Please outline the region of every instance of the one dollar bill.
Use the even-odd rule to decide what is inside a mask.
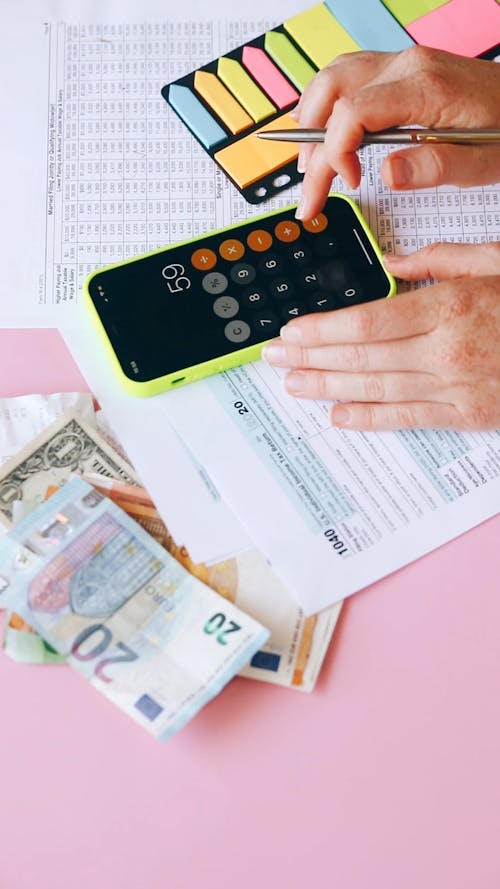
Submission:
[[[14,518],[14,504],[22,500],[42,502],[48,487],[52,485],[62,486],[73,473],[92,473],[134,484],[138,479],[132,467],[113,450],[95,430],[74,413],[68,412],[52,424],[0,468],[0,522],[10,527]]]
[[[160,544],[110,500],[81,479],[74,478],[0,539],[0,603],[16,612],[93,685],[155,737],[166,741],[212,699],[264,644],[269,634],[263,626],[214,592],[186,570]]]

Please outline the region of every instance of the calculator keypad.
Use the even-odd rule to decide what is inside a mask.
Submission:
[[[244,344],[253,338],[259,341],[278,335],[281,326],[293,318],[307,313],[327,311],[359,301],[358,286],[354,272],[346,260],[340,260],[341,250],[336,234],[329,230],[329,221],[326,213],[320,213],[314,220],[298,223],[291,210],[289,218],[262,220],[247,235],[236,233],[237,237],[227,237],[227,233],[207,238],[207,243],[196,249],[191,256],[191,267],[199,271],[206,271],[200,284],[208,297],[213,297],[213,314],[225,322],[224,335],[229,343]]]

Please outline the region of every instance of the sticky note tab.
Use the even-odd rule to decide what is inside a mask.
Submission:
[[[199,140],[207,149],[211,149],[227,138],[227,134],[189,88],[172,83],[169,88],[168,98],[170,104]]]
[[[238,134],[253,125],[253,120],[240,105],[215,74],[201,70],[196,70],[194,78],[195,91],[207,102],[232,134]]]
[[[223,56],[219,59],[217,71],[220,78],[256,123],[260,122],[275,113],[276,109],[265,95],[248,74],[239,62],[234,59]]]
[[[383,0],[384,4],[397,20],[403,27],[449,2],[449,0]]]
[[[497,42],[500,31],[500,5],[494,0],[474,0],[474,4],[467,0],[451,0],[451,1],[409,25],[408,30],[413,38],[419,43],[450,52],[472,57],[487,51]]]
[[[299,95],[264,51],[260,47],[245,45],[242,52],[242,62],[249,72],[280,110],[298,101]]]
[[[330,11],[362,49],[382,51],[399,51],[414,45],[414,41],[384,5],[380,0],[356,0],[356,4],[351,0],[324,0]]]
[[[291,36],[318,68],[324,67],[340,54],[360,50],[359,46],[335,19],[325,4],[321,3],[291,18],[284,22],[284,27]]]
[[[214,155],[214,159],[223,167],[234,180],[240,188],[245,188],[297,158],[298,154],[298,143],[275,142],[258,139],[255,132],[242,138],[238,141],[220,150]],[[259,129],[261,130],[297,128],[297,124],[289,115],[285,114]]]
[[[316,71],[285,34],[279,31],[270,31],[265,34],[264,45],[266,50],[287,76],[295,85],[298,89],[302,92],[315,75]]]

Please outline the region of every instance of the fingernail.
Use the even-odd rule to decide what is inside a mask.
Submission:
[[[262,351],[262,356],[269,364],[278,364],[286,362],[286,348],[282,345],[278,343],[272,343],[265,345]]]
[[[383,171],[387,175],[383,176],[385,184],[391,187],[400,187],[412,184],[412,166],[404,157],[393,157],[388,159]]]
[[[286,343],[291,343],[295,344],[300,343],[302,339],[302,335],[301,331],[299,327],[295,325],[287,325],[282,327],[280,331],[280,336],[282,340]]]
[[[388,270],[392,269],[396,269],[396,268],[401,266],[405,259],[405,257],[399,256],[392,254],[384,255],[383,260],[384,264]]]
[[[299,152],[297,162],[297,171],[301,174],[305,174],[307,167],[307,152],[301,149]]]
[[[289,116],[296,121],[298,121],[299,117],[298,106],[297,106],[288,112]]]
[[[332,410],[332,421],[333,425],[338,426],[346,426],[350,424],[351,418],[351,412],[348,408],[343,405],[336,405]]]
[[[306,390],[306,375],[301,372],[294,372],[287,375],[284,381],[285,387],[287,392],[292,395],[302,395]]]
[[[310,205],[310,201],[306,197],[302,195],[295,214],[295,217],[300,220],[309,218],[308,215],[308,209]]]

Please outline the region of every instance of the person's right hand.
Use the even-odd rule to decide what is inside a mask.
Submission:
[[[299,156],[299,170],[305,174],[297,217],[311,219],[322,209],[334,177],[338,172],[353,189],[359,185],[361,170],[356,152],[366,131],[378,131],[389,127],[419,125],[432,128],[500,128],[500,63],[471,59],[423,47],[416,46],[398,53],[359,52],[340,56],[330,65],[319,72],[306,88],[295,111],[300,127],[328,127],[325,142],[314,146],[303,146]],[[382,165],[382,180],[392,189],[411,189],[449,184],[468,186],[497,182],[500,177],[500,146],[462,146],[435,144],[395,151],[387,156]]]

